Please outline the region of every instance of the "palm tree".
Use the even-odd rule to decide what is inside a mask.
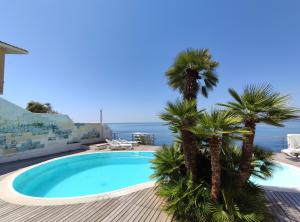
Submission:
[[[206,97],[208,96],[208,91],[217,85],[218,81],[218,78],[214,71],[218,65],[218,62],[214,61],[211,55],[207,49],[188,49],[178,54],[173,64],[166,73],[168,79],[168,83],[171,88],[180,90],[179,91],[183,94],[183,98],[189,100],[193,100],[197,99],[197,95],[200,89],[202,95]]]
[[[259,85],[247,85],[240,96],[234,89],[229,89],[230,94],[234,100],[225,104],[218,104],[224,107],[226,107],[234,114],[242,118],[245,127],[250,133],[244,135],[244,139],[242,147],[242,155],[239,167],[239,174],[237,179],[238,187],[242,187],[249,178],[251,169],[251,161],[253,153],[253,146],[255,137],[256,125],[259,123],[263,123],[279,127],[284,126],[282,121],[297,118],[296,114],[297,110],[288,105],[289,100],[289,96],[274,92],[269,84],[263,84]]]
[[[196,127],[190,130],[197,135],[199,135],[208,138],[210,148],[211,160],[211,169],[212,173],[211,180],[211,199],[215,202],[217,202],[220,193],[221,177],[221,170],[220,153],[221,149],[222,141],[225,136],[230,138],[230,136],[235,137],[234,135],[238,133],[243,133],[247,132],[239,127],[240,122],[240,118],[233,115],[227,111],[221,110],[214,110],[210,113],[206,112],[200,117]]]
[[[237,190],[234,183],[236,174],[239,164],[241,154],[241,150],[235,143],[226,147],[222,147],[221,156],[222,171],[221,184],[221,190],[218,203],[211,203],[210,185],[204,181],[198,184],[192,183],[190,176],[181,171],[181,167],[184,162],[184,158],[177,145],[165,146],[155,153],[155,158],[152,162],[154,171],[153,178],[157,180],[156,193],[165,199],[164,209],[178,221],[223,221],[242,221],[246,222],[263,221],[272,221],[270,213],[267,207],[266,200],[264,196],[264,190],[247,180],[247,189]],[[268,178],[274,167],[272,160],[272,153],[265,151],[257,146],[253,153],[251,176],[255,176],[264,179]],[[211,172],[205,170],[207,177],[211,176]]]
[[[168,102],[166,107],[165,112],[160,115],[160,118],[166,121],[170,128],[174,133],[179,133],[182,138],[182,145],[185,163],[186,166],[189,171],[192,172],[193,181],[198,181],[197,165],[197,161],[196,156],[197,158],[197,149],[191,149],[191,147],[197,147],[197,140],[193,140],[195,139],[190,137],[194,136],[194,134],[190,132],[189,128],[195,126],[196,121],[199,118],[200,112],[196,112],[194,108],[196,104],[195,100],[190,101],[186,100],[182,101],[178,101],[174,103]]]
[[[201,94],[206,97],[208,96],[208,91],[218,84],[218,78],[214,72],[216,67],[219,66],[217,62],[213,60],[211,55],[207,49],[188,49],[178,54],[173,64],[166,73],[168,80],[168,85],[174,89],[178,89],[183,96],[183,99],[189,101],[197,99],[197,95],[200,89]],[[191,161],[196,162],[196,156],[198,152],[197,147],[197,138],[189,131],[182,131],[183,141],[183,145],[185,149],[189,149],[193,156]],[[190,162],[186,164],[191,167],[196,167],[196,165]],[[197,101],[194,104],[194,109],[197,110]],[[193,181],[197,180],[197,176],[193,175]],[[189,127],[192,127],[195,122],[191,122]],[[192,171],[196,172],[196,169],[192,169]]]

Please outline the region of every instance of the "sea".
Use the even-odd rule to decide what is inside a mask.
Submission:
[[[155,145],[161,145],[165,144],[168,145],[173,143],[174,136],[167,126],[164,122],[146,122],[142,123],[108,123],[113,132],[114,139],[121,139],[132,140],[132,133],[140,132],[145,133],[150,133],[154,135],[154,139]],[[287,134],[300,134],[300,120],[295,120],[291,121],[284,122],[284,127],[276,127],[263,124],[258,124],[255,137],[255,143],[275,152],[280,152],[280,150],[287,147],[287,139],[286,141]]]

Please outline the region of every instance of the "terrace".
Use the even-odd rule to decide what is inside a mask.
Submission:
[[[0,199],[0,222],[15,221],[42,221],[44,222],[57,221],[128,221],[166,222],[175,220],[171,216],[162,211],[162,207],[164,202],[162,198],[156,196],[154,188],[147,188],[142,190],[118,197],[85,203],[51,206],[26,206],[21,204],[13,204]],[[283,191],[265,189],[265,195],[269,202],[269,207],[275,217],[275,222],[298,221],[300,214],[300,194],[297,190]],[[55,158],[69,155],[77,153],[86,153],[97,152],[92,149],[84,149],[80,150],[68,152],[9,163],[0,165],[0,180],[9,174],[19,169],[49,160]],[[300,163],[292,159],[288,159],[280,153],[274,156],[275,160],[280,161],[300,167]],[[160,149],[156,146],[139,146],[134,148],[135,151],[146,151]]]

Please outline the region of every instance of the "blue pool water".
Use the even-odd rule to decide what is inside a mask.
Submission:
[[[40,165],[25,172],[18,176],[13,182],[13,186],[15,190],[22,194],[35,197],[56,198],[82,196],[103,193],[150,181],[149,177],[152,173],[149,160],[153,158],[153,152],[117,152],[115,153],[102,153],[81,155],[73,156],[56,160]]]
[[[294,133],[300,133],[300,120],[294,120],[292,121],[288,121],[284,123],[285,127],[275,127],[262,124],[257,124],[257,130],[255,139],[255,143],[263,146],[275,152],[279,152],[282,148],[286,146],[286,135]],[[148,122],[143,123],[113,123],[109,124],[109,125],[118,138],[131,140],[131,134],[135,132],[140,132],[153,133],[155,136],[155,144],[158,145],[167,144],[171,144],[173,140],[173,136],[167,126],[162,122]]]
[[[251,178],[251,182],[252,181],[260,185],[267,186],[283,187],[288,188],[296,188],[296,187],[300,188],[300,170],[295,167],[289,166],[288,164],[278,163],[277,162],[273,176],[267,180],[264,180],[256,178]]]
[[[17,176],[13,182],[13,186],[15,190],[22,194],[35,197],[55,198],[74,197],[104,193],[150,181],[150,176],[153,172],[149,161],[154,157],[153,152],[111,152],[107,153],[99,153],[79,155],[59,159],[39,165]],[[300,187],[300,171],[286,164],[278,163],[273,177],[266,181],[255,178],[251,178],[252,181],[260,185],[284,187],[291,188]]]

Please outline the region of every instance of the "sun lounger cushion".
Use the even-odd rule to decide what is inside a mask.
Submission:
[[[285,149],[281,150],[281,152],[286,154],[290,156],[295,156],[300,155],[300,149],[295,149],[287,148],[289,149]]]
[[[288,149],[300,149],[300,134],[288,134],[287,137],[288,145]]]

